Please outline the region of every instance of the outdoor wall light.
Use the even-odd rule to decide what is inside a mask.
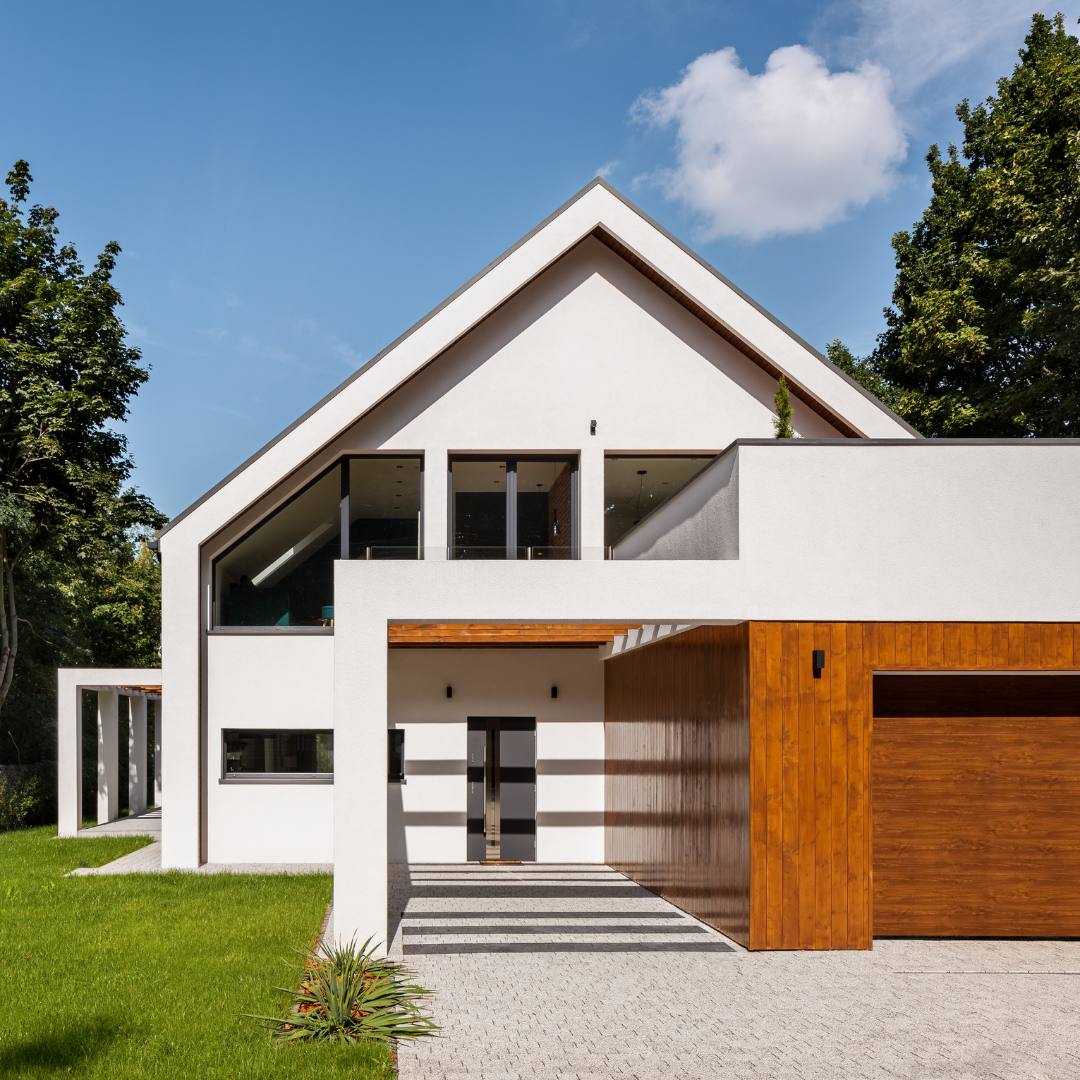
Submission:
[[[558,686],[551,686],[551,698],[555,700],[558,696]]]
[[[453,687],[448,685],[446,688],[446,697],[449,699],[453,697]]]
[[[590,436],[596,436],[597,421],[593,419],[590,423]]]
[[[825,654],[824,650],[814,650],[812,655],[813,673],[814,678],[821,679],[821,673],[825,665]]]
[[[557,509],[553,512],[552,533],[553,536],[558,536],[559,534],[560,528],[557,516]]]

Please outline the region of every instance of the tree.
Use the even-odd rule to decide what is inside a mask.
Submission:
[[[774,398],[774,403],[777,415],[773,422],[776,439],[790,439],[795,437],[795,433],[791,425],[792,413],[788,388],[785,377],[781,375],[778,381],[778,390]]]
[[[904,393],[887,381],[880,372],[878,363],[874,356],[858,358],[837,338],[825,347],[827,355],[831,363],[842,370],[872,394],[887,407],[901,416],[907,406]]]
[[[898,232],[893,240],[898,273],[887,323],[873,358],[876,373],[899,390],[900,414],[925,434],[941,436],[1077,436],[1080,429],[1080,44],[1065,31],[1061,15],[1052,20],[1036,14],[1013,75],[998,81],[996,96],[972,108],[965,100],[956,110],[965,130],[961,161],[953,145],[944,160],[935,144],[926,155],[934,186],[931,203],[911,233]]]
[[[133,529],[159,527],[166,521],[145,497],[122,487],[132,468],[125,437],[108,426],[126,418],[129,402],[148,375],[138,350],[125,344],[125,330],[115,311],[123,303],[111,280],[119,245],[110,241],[88,274],[71,245],[58,245],[57,210],[36,205],[23,215],[32,180],[26,161],[19,161],[7,177],[9,200],[0,199],[0,603],[0,712],[11,690],[19,644],[19,625],[40,633],[20,612],[20,597],[33,594],[61,620],[54,632],[70,633],[62,614],[78,601],[69,582],[92,573],[96,558]],[[41,580],[43,575],[55,575],[56,584]]]

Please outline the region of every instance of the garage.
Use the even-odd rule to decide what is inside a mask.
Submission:
[[[873,923],[875,936],[1080,937],[1080,675],[1069,672],[934,672],[876,672],[873,676],[872,797],[873,839]]]

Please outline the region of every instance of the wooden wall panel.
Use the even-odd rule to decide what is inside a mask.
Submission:
[[[706,627],[607,661],[607,845],[610,864],[754,949],[868,949],[877,934],[961,933],[970,934],[1080,933],[1080,855],[1080,842],[1070,838],[1080,835],[1080,727],[1013,718],[994,746],[955,759],[930,734],[871,719],[873,671],[1074,671],[1080,668],[1080,624],[753,622],[740,627]],[[940,796],[923,794],[905,809],[901,794],[918,788],[951,767],[957,779],[997,770],[1005,782],[1031,791],[1040,816],[1014,798],[982,788],[983,812],[960,814],[963,801],[945,785]],[[957,872],[971,893],[958,906],[956,888],[945,883],[941,851],[958,852]],[[978,878],[999,838],[1006,876],[991,881]],[[911,809],[933,797],[942,805],[921,822]],[[822,679],[813,678],[813,650],[827,654]],[[949,902],[959,914],[939,921]],[[992,819],[981,838],[972,831]]]
[[[749,943],[750,891],[750,784],[749,625],[701,627],[609,659],[605,665],[605,851],[608,864],[744,945]]]
[[[858,949],[870,947],[869,832],[869,720],[865,706],[868,694],[862,623],[831,623],[752,623],[750,627],[750,720],[752,755],[759,742],[763,747],[763,765],[751,775],[751,949]],[[891,627],[885,638],[891,656],[925,650],[925,635],[910,627]],[[827,658],[821,678],[814,678],[811,655],[820,648]]]

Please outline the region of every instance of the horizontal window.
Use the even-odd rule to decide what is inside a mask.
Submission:
[[[939,674],[875,673],[873,677],[873,713],[879,718],[1047,717],[1080,716],[1080,675],[1043,673],[943,673]]]
[[[230,729],[223,732],[223,773],[225,777],[294,776],[331,777],[334,771],[334,731],[305,731],[253,729]]]

